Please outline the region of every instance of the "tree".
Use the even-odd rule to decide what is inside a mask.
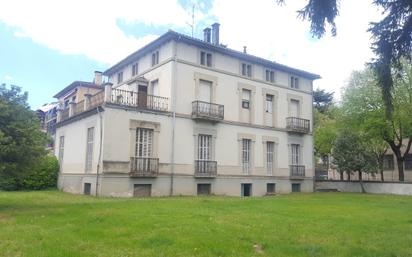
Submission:
[[[319,89],[319,88],[314,91],[313,92],[313,102],[315,109],[316,109],[321,113],[325,113],[329,107],[333,104],[333,92],[325,92],[325,90],[323,89]]]
[[[39,128],[39,122],[35,112],[30,110],[27,101],[27,92],[22,93],[20,87],[12,86],[8,89],[4,83],[0,87],[0,189],[7,190],[14,190],[22,188],[24,177],[36,166],[39,159],[46,155],[44,148],[47,141],[47,137]]]
[[[410,115],[412,112],[412,65],[407,68],[405,63],[403,76],[394,81],[396,86],[393,91],[393,114],[390,122],[387,121],[385,111],[385,104],[382,96],[382,92],[379,88],[375,86],[377,78],[372,70],[370,69],[353,73],[342,97],[342,111],[345,121],[346,126],[350,127],[363,135],[369,143],[371,148],[375,149],[375,155],[380,157],[379,162],[383,162],[383,156],[386,151],[385,145],[391,148],[396,158],[397,162],[399,176],[399,180],[404,181],[404,159],[409,152],[411,147],[411,143],[412,125]],[[408,139],[405,146],[405,138]],[[383,167],[378,167],[381,171]],[[381,142],[383,139],[386,143]],[[402,153],[403,148],[405,149]]]
[[[372,35],[373,40],[371,47],[376,56],[370,64],[374,71],[377,78],[377,84],[380,88],[384,106],[386,126],[393,126],[394,121],[393,118],[394,107],[393,100],[393,93],[395,85],[394,76],[403,72],[402,60],[411,61],[412,45],[412,1],[408,0],[374,0],[373,4],[382,9],[383,19],[378,22],[371,22],[368,30]],[[339,13],[339,9],[338,0],[309,0],[308,4],[298,12],[298,16],[304,20],[309,20],[311,24],[311,34],[320,38],[325,34],[327,24],[331,25],[331,31],[332,35],[336,35],[337,31],[335,20]],[[395,142],[389,143],[392,149],[398,149],[403,145]],[[399,178],[402,182],[404,180],[403,171],[400,170]],[[394,136],[387,134],[385,140],[390,141]],[[402,158],[398,153],[397,159],[402,162]],[[277,0],[278,3],[284,3],[286,0]],[[412,139],[412,134],[410,134],[408,139]],[[410,148],[409,142],[406,149]],[[400,138],[396,138],[398,142]]]
[[[333,161],[338,168],[341,174],[341,180],[342,178],[342,172],[346,172],[348,175],[348,180],[350,180],[350,174],[353,172],[358,172],[358,176],[360,181],[362,181],[362,173],[374,173],[377,169],[377,163],[375,159],[373,154],[362,139],[362,137],[353,131],[349,129],[345,129],[340,131],[335,141],[334,146],[332,151]]]

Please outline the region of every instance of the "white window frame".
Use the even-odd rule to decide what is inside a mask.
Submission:
[[[301,149],[299,148],[301,148],[300,144],[291,144],[290,146],[291,150],[290,148],[291,160],[290,158],[291,165],[300,165],[301,152],[300,154]]]
[[[136,140],[135,145],[136,143],[135,150],[135,157],[140,158],[152,158],[153,154],[153,143],[154,131],[153,129],[141,128],[137,128],[136,131]]]
[[[242,94],[242,108],[247,109],[251,109],[251,105],[252,91],[248,89],[243,88],[241,92]]]
[[[91,127],[87,129],[86,149],[85,171],[85,173],[90,173],[92,170],[93,159],[94,137],[94,127]]]
[[[241,158],[242,170],[244,175],[248,175],[250,174],[251,154],[251,148],[252,140],[250,139],[242,139],[242,160]]]
[[[241,71],[241,75],[246,77],[250,77],[250,79],[253,75],[253,68],[252,64],[244,62],[242,62],[240,67]]]
[[[266,163],[267,171],[268,175],[273,175],[273,173],[275,165],[275,142],[270,141],[266,141]]]
[[[212,67],[213,63],[213,57],[212,53],[205,51],[200,51],[200,63],[202,66],[211,67]]]
[[[136,76],[138,73],[138,66],[139,66],[138,62],[137,62],[133,64],[132,67],[132,76]]]
[[[266,69],[265,72],[265,79],[267,82],[274,83],[275,81],[275,71],[270,69]]]
[[[212,160],[212,135],[203,134],[199,134],[198,137],[198,160],[204,161],[208,161]]]
[[[119,84],[123,82],[123,71],[119,72],[117,74],[117,83]]]
[[[151,56],[151,61],[152,67],[158,64],[159,64],[159,51],[157,50],[158,51],[154,51]]]
[[[299,78],[295,76],[291,76],[290,79],[290,87],[295,89],[299,89]]]
[[[273,109],[274,95],[268,94],[266,94],[265,97],[265,112],[268,113],[272,114],[273,113]]]

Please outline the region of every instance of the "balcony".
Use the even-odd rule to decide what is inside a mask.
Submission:
[[[157,158],[135,157],[131,157],[130,162],[130,171],[129,176],[132,177],[156,177],[158,176],[159,166],[159,159]]]
[[[217,163],[216,161],[202,160],[195,160],[195,177],[199,177],[208,178],[216,177],[217,173]]]
[[[111,99],[110,103],[131,107],[135,107],[152,110],[159,111],[168,111],[168,98],[154,95],[149,95],[143,92],[139,92],[129,91],[117,89],[112,89]]]
[[[290,178],[293,179],[304,179],[305,175],[305,166],[303,165],[290,165]]]
[[[310,121],[306,119],[303,119],[295,117],[287,117],[286,120],[286,128],[289,132],[304,133],[309,133],[310,131]]]
[[[206,120],[219,121],[224,119],[224,106],[222,105],[211,103],[200,101],[193,101],[192,104],[192,118],[195,119],[201,119]]]

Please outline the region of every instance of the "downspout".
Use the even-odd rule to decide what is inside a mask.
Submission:
[[[171,169],[170,192],[170,196],[173,196],[174,192],[174,183],[175,161],[175,154],[174,156],[175,150],[175,137],[176,115],[176,100],[177,92],[176,94],[177,78],[177,41],[175,41],[173,47],[172,76],[171,81],[171,85],[172,93],[171,91],[172,117],[172,133],[171,154]],[[179,38],[180,40],[180,35]]]
[[[315,171],[316,163],[316,158],[314,154],[314,149],[315,139],[314,141],[315,135],[315,122],[313,102],[313,80],[311,83],[312,92],[311,93],[311,102],[312,120],[312,150],[311,148],[312,154],[312,169],[313,175],[312,179],[313,183],[313,192],[317,191],[316,190],[316,184],[315,186],[316,180],[316,169]]]
[[[100,167],[102,151],[102,141],[103,133],[102,118],[100,110],[99,112],[99,107],[96,108],[96,109],[98,113],[99,117],[100,127],[100,133],[99,150],[98,161],[97,165],[96,178],[96,190],[95,194],[97,198],[98,195],[99,189],[99,183]]]

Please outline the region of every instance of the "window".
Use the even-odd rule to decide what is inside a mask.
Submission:
[[[212,137],[209,135],[203,135],[199,134],[198,139],[198,160],[211,160],[211,143]]]
[[[157,52],[153,52],[152,55],[152,66],[154,66],[158,64],[159,62],[159,51],[155,51]]]
[[[64,102],[64,109],[67,109],[69,105],[69,101],[67,98]]]
[[[271,70],[266,69],[265,78],[267,82],[271,82],[271,83],[275,82],[275,72]]]
[[[276,186],[275,188],[276,184],[274,183],[267,183],[267,194],[272,194],[276,193]]]
[[[87,137],[86,156],[86,161],[85,172],[88,173],[92,171],[93,155],[94,137],[94,127],[90,127],[92,128],[88,128],[87,133]]]
[[[123,82],[123,72],[119,72],[117,75],[117,83],[119,84]]]
[[[151,81],[151,94],[155,96],[158,96],[159,94],[159,81],[157,80],[153,80],[155,81]],[[155,100],[154,98],[153,101]]]
[[[392,155],[384,155],[383,160],[383,169],[386,170],[394,170],[394,156]]]
[[[246,197],[248,197],[252,195],[252,184],[248,183],[242,183],[241,186],[241,196]]]
[[[290,79],[290,87],[292,88],[299,89],[299,79],[297,77],[291,76]]]
[[[251,91],[246,89],[242,89],[242,108],[246,109],[250,109],[250,103],[251,95]]]
[[[201,183],[203,184],[197,184],[197,195],[210,195],[211,193],[211,184],[205,184]]]
[[[404,163],[405,167],[405,170],[412,170],[412,154],[407,154],[405,157]]]
[[[76,102],[76,96],[73,96],[71,102]]]
[[[267,171],[268,175],[272,175],[273,174],[274,160],[274,152],[275,146],[274,142],[268,142],[270,141],[266,142],[266,149],[267,159],[266,157],[267,165]]]
[[[91,183],[84,183],[84,195],[91,195]]]
[[[251,64],[243,63],[242,64],[241,68],[241,73],[243,76],[252,77],[252,68]]]
[[[249,139],[242,139],[242,169],[244,174],[247,175],[249,174],[250,170],[250,156],[251,144],[251,140]]]
[[[152,157],[153,131],[154,130],[142,128],[138,128],[136,131],[136,146],[135,157],[146,158]]]
[[[301,187],[300,183],[292,183],[292,192],[301,192]]]
[[[291,144],[291,165],[299,165],[300,161],[300,145],[298,144]]]
[[[132,65],[132,76],[134,76],[138,74],[138,63],[136,63]]]
[[[290,117],[299,117],[300,115],[300,102],[299,100],[291,99],[290,102],[290,107],[289,111],[290,113],[289,112]]]
[[[212,65],[212,54],[210,53],[206,53],[208,52],[201,51],[200,56],[200,64],[204,66],[211,67]]]
[[[60,173],[62,170],[63,165],[64,151],[64,144],[65,138],[64,136],[60,136],[59,145],[59,157]]]
[[[266,100],[265,109],[266,113],[273,113],[273,95],[266,94],[268,95],[266,95]]]

